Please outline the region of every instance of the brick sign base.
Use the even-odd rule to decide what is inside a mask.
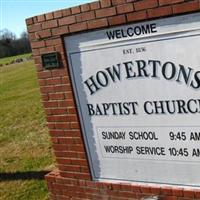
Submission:
[[[187,187],[136,183],[128,183],[108,181],[103,182],[99,181],[93,181],[91,176],[81,130],[69,73],[68,64],[64,44],[64,37],[79,32],[85,32],[97,29],[141,21],[145,21],[159,18],[191,13],[199,12],[200,8],[200,4],[199,0],[103,0],[86,4],[41,15],[30,18],[26,20],[33,54],[37,71],[43,105],[46,113],[47,122],[57,163],[57,169],[48,174],[46,178],[51,199],[58,200],[64,200],[71,199],[76,200],[80,199],[107,200],[119,200],[147,198],[181,200],[200,199],[200,192],[199,188],[191,188]],[[53,69],[44,69],[42,62],[42,55],[47,53],[58,52],[59,68]]]

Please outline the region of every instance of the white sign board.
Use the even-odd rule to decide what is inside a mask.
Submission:
[[[189,15],[181,16],[136,24],[132,24],[65,37],[65,43],[81,124],[90,163],[91,170],[94,180],[100,180],[107,179],[123,181],[131,181],[196,186],[200,185],[200,57],[200,13]]]

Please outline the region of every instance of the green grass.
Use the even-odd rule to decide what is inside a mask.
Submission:
[[[23,180],[23,174],[21,179],[19,176],[16,180],[12,180],[15,176],[17,172],[30,174],[29,173],[34,171],[39,172],[46,170],[50,170],[54,167],[51,150],[50,140],[48,134],[48,130],[46,126],[45,116],[41,104],[39,90],[37,82],[35,68],[32,61],[28,61],[20,64],[5,66],[0,68],[0,145],[0,200],[42,200],[48,197],[46,184],[44,180],[31,179]],[[6,173],[11,174],[11,180],[1,180],[1,173]]]
[[[27,58],[31,56],[31,53],[26,53],[28,54],[25,54],[14,56],[3,58],[0,59],[0,64],[4,64],[2,65],[8,64],[12,61],[18,58]]]

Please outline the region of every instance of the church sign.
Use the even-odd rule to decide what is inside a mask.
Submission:
[[[94,180],[112,180],[144,182],[196,186],[200,185],[200,175],[199,171],[200,165],[200,92],[200,13],[189,15],[115,27],[65,37],[65,45],[78,109],[92,174]]]

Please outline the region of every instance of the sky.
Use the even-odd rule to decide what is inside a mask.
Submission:
[[[27,30],[26,29],[25,19],[34,16],[57,10],[66,8],[78,5],[95,1],[96,0],[0,0],[0,30],[5,29],[7,29],[11,31],[16,34],[18,38],[22,32]]]

